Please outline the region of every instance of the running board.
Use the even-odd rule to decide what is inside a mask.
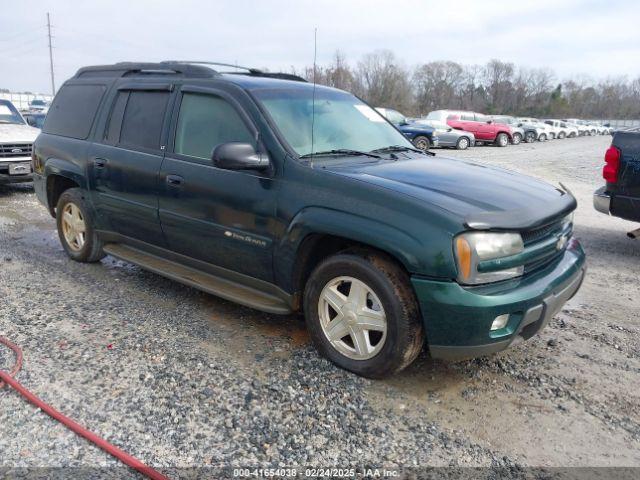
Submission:
[[[127,245],[114,243],[104,245],[104,252],[120,259],[137,265],[144,269],[184,284],[242,305],[270,313],[279,314],[289,314],[292,310],[286,301],[274,295],[189,267],[177,263],[151,254]]]

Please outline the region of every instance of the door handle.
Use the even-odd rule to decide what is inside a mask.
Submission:
[[[107,164],[107,160],[103,158],[96,157],[95,159],[94,157],[94,164],[96,168],[105,168]]]
[[[176,175],[167,175],[166,178],[166,182],[168,186],[173,187],[181,187],[184,181],[183,177]]]

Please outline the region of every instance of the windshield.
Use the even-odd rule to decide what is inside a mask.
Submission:
[[[411,148],[411,144],[376,111],[352,95],[345,92],[318,88],[315,93],[315,108],[312,96],[312,88],[304,88],[254,90],[253,93],[272,118],[280,132],[294,151],[300,156],[333,150],[355,150],[367,152],[394,145],[399,145]],[[313,148],[312,145],[312,124],[313,126]]]
[[[395,110],[387,109],[386,110],[386,118],[393,123],[399,125],[407,123],[407,122],[406,118],[402,114]]]
[[[42,100],[32,100],[31,103],[31,105],[36,106],[44,106],[46,105],[44,101]]]
[[[0,101],[0,123],[19,124],[24,124],[24,121],[19,113],[12,103],[8,102],[4,102]]]
[[[426,119],[431,120],[438,120],[445,121],[448,115],[446,111],[431,111],[426,117]]]

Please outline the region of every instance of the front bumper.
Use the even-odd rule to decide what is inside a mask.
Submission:
[[[640,221],[640,208],[637,207],[640,203],[640,199],[623,195],[612,195],[606,191],[606,186],[600,188],[594,192],[593,198],[594,208],[599,212],[632,221]]]
[[[413,277],[412,282],[421,307],[427,340],[432,357],[450,360],[457,360],[495,353],[530,338],[547,325],[550,320],[579,289],[585,274],[585,254],[578,241],[572,239],[560,260],[548,267],[519,279],[476,287],[464,287],[455,282],[445,282]],[[491,325],[496,316],[510,314],[509,322],[502,329],[491,331]]]

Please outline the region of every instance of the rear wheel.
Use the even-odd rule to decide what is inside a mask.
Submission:
[[[319,352],[340,367],[366,377],[377,378],[388,376],[403,369],[411,363],[422,349],[424,337],[417,301],[406,272],[388,257],[369,252],[337,254],[323,261],[312,273],[305,287],[304,300],[305,317],[310,335]]]
[[[539,135],[538,140],[541,142],[543,142],[547,141],[547,135],[544,133],[543,133]]]
[[[68,256],[79,262],[96,262],[105,256],[102,248],[103,244],[98,237],[95,229],[91,210],[85,197],[86,192],[78,188],[72,188],[63,192],[58,201],[56,209],[56,222],[60,241]]]
[[[505,147],[507,146],[509,142],[509,138],[507,134],[505,133],[499,133],[496,138],[495,140],[495,144],[500,147]]]
[[[522,140],[522,135],[519,133],[514,133],[512,137],[512,144],[514,145],[518,145]]]
[[[430,147],[431,146],[428,137],[422,136],[418,136],[413,139],[413,143],[415,147],[423,151],[427,151]]]
[[[558,139],[564,139],[566,135],[565,132],[560,132],[558,135]]]
[[[470,141],[468,137],[462,136],[457,141],[456,145],[456,149],[461,150],[465,150],[469,147],[470,143]]]
[[[525,133],[525,142],[527,143],[531,143],[535,141],[536,137],[536,133],[532,131],[530,131]]]

